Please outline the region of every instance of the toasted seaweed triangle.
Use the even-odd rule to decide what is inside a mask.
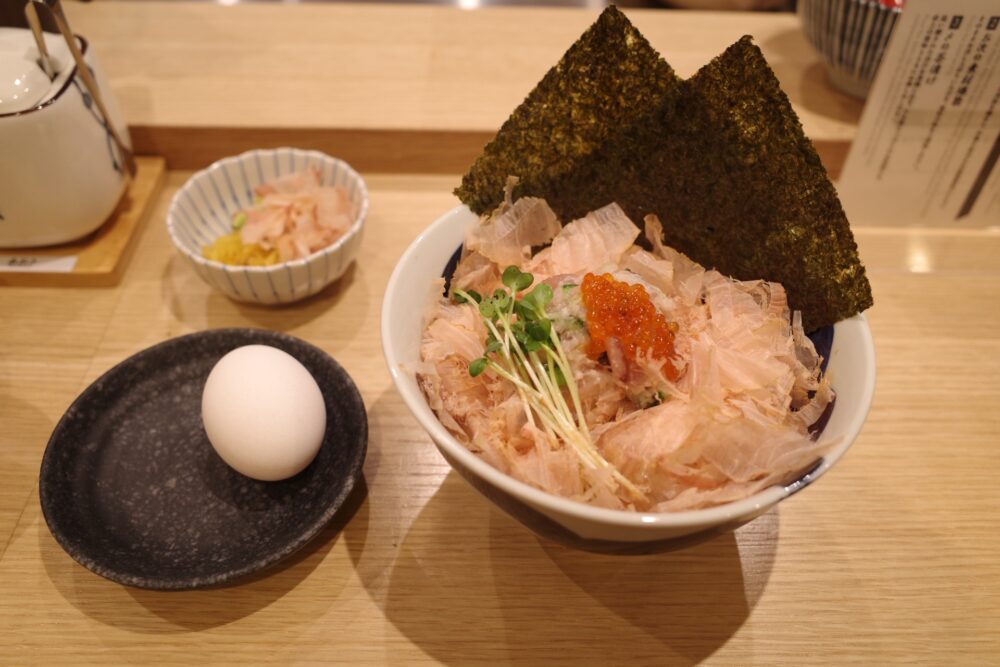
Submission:
[[[664,241],[700,263],[742,280],[762,278],[783,283],[792,308],[802,312],[804,330],[812,331],[866,310],[874,300],[845,212],[819,158],[759,48],[746,35],[683,84],[678,95],[667,96],[647,121],[634,124],[613,142],[606,143],[593,163],[602,165],[603,174],[589,174],[602,184],[585,195],[592,207],[594,198],[617,201],[636,222],[654,213],[664,222]],[[581,212],[554,208],[557,214],[577,217]]]
[[[578,181],[578,164],[603,143],[611,133],[630,125],[653,108],[667,91],[678,86],[681,81],[669,66],[615,6],[608,6],[597,20],[547,73],[505,123],[464,177],[455,194],[474,211],[481,214],[493,209],[500,203],[508,176],[515,175],[521,179],[514,196],[528,191],[567,192],[569,197],[586,185]]]
[[[805,331],[812,331],[863,311],[873,305],[871,290],[848,222],[833,185],[771,69],[749,36],[741,39],[688,80],[680,82],[664,63],[665,79],[654,83],[640,76],[623,92],[616,88],[613,94],[631,95],[632,109],[601,116],[599,102],[610,84],[591,81],[582,56],[600,62],[601,40],[616,36],[605,60],[624,63],[621,32],[594,29],[621,15],[610,7],[508,120],[455,192],[477,214],[490,210],[498,203],[507,174],[523,177],[515,195],[542,196],[565,222],[614,201],[637,223],[651,213],[663,220],[665,241],[700,263],[742,280],[763,279],[783,283],[792,309],[801,310]],[[589,110],[587,124],[567,123],[567,114],[578,108]],[[546,106],[546,100],[571,99],[573,104]],[[562,74],[567,62],[577,64],[572,77]],[[642,53],[653,50],[642,40]]]

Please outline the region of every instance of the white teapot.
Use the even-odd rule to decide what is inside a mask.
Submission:
[[[77,36],[77,43],[98,87],[109,116],[106,121],[83,81],[63,37],[46,33],[45,40],[56,76],[50,81],[40,65],[37,47],[30,29],[0,28],[0,249],[50,245],[75,240],[97,229],[114,211],[129,181],[125,158],[106,124],[110,122],[125,145],[129,141],[126,127],[93,52],[84,38]]]

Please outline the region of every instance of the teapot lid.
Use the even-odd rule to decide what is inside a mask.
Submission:
[[[68,49],[60,36],[45,33],[45,40],[56,69],[56,78],[51,82],[40,66],[38,50],[30,29],[2,27],[0,31],[0,114],[16,113],[36,107],[57,92],[72,69],[70,56]]]

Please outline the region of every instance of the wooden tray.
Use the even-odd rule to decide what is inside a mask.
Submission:
[[[163,183],[166,171],[164,157],[137,157],[137,173],[119,205],[109,219],[94,232],[80,240],[58,246],[35,248],[0,249],[0,285],[35,286],[111,286],[118,283],[131,252],[138,231],[144,222],[151,204],[155,201]]]

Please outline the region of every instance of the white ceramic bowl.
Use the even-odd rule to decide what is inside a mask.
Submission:
[[[815,468],[791,485],[770,487],[744,500],[706,509],[671,513],[638,513],[598,508],[543,492],[504,474],[464,448],[439,421],[424,398],[412,370],[418,360],[426,306],[432,298],[433,280],[439,278],[463,241],[467,228],[478,219],[464,205],[444,215],[416,238],[401,257],[389,281],[383,301],[381,331],[384,353],[392,378],[405,403],[451,465],[477,489],[531,529],[549,539],[587,550],[623,553],[639,553],[668,550],[730,530],[757,517],[822,476],[841,458],[860,432],[872,402],[875,380],[875,352],[867,320],[860,315],[838,323],[825,333],[832,341],[827,371],[837,397],[820,438],[837,443]]]
[[[291,303],[313,295],[339,278],[358,254],[369,203],[367,188],[361,176],[345,162],[319,152],[289,148],[254,150],[220,160],[193,175],[174,196],[167,214],[167,226],[173,242],[205,282],[233,299],[244,302],[267,304]],[[313,165],[321,170],[322,184],[344,186],[349,192],[354,223],[345,235],[332,244],[303,258],[264,267],[227,265],[204,257],[201,250],[223,234],[230,233],[232,216],[253,203],[253,187]]]

